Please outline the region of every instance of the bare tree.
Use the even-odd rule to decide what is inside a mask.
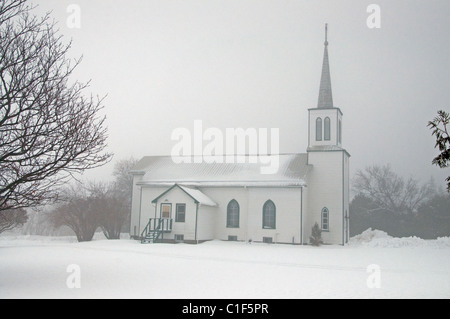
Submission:
[[[129,229],[131,211],[132,175],[129,173],[135,165],[137,161],[132,158],[117,161],[114,167],[114,181],[108,184],[102,183],[92,184],[89,188],[95,203],[95,209],[100,219],[100,225],[105,235],[109,239],[119,239],[121,231],[125,229]]]
[[[17,209],[15,210],[8,210],[0,211],[0,233],[4,232],[5,231],[11,230],[26,223],[28,219],[27,212],[23,209]]]
[[[106,184],[105,183],[90,184],[89,190],[91,193],[91,197],[93,204],[93,212],[98,216],[99,225],[107,239],[120,239],[120,234],[123,226],[128,219],[129,213],[126,208],[126,205],[123,200],[119,197],[113,183]]]
[[[120,193],[123,198],[128,200],[130,202],[127,204],[131,205],[131,199],[133,183],[133,176],[129,173],[133,169],[137,162],[137,160],[131,157],[132,158],[124,159],[119,161],[115,164],[113,173],[114,179],[115,187],[118,193]]]
[[[32,14],[32,9],[25,0],[3,0],[0,4],[0,211],[15,208],[32,207],[53,201],[57,196],[56,187],[66,181],[73,173],[103,165],[111,159],[111,154],[105,153],[107,133],[104,117],[100,117],[99,113],[103,107],[103,99],[83,96],[90,83],[81,83],[70,78],[73,71],[82,59],[72,61],[66,56],[72,44],[64,44],[48,14],[41,18]]]
[[[24,225],[22,229],[22,235],[33,235],[50,236],[54,236],[59,234],[48,221],[47,214],[52,209],[49,207],[45,207],[45,209],[34,210],[28,217],[29,217],[27,221]]]
[[[57,206],[54,210],[49,213],[48,218],[49,222],[56,228],[63,226],[67,226],[74,231],[79,242],[91,241],[100,223],[100,219],[96,209],[95,201],[86,189],[81,185],[76,185],[78,186],[65,189],[63,193],[63,198],[61,204]]]
[[[375,205],[380,209],[389,211],[393,213],[415,212],[421,203],[430,198],[434,190],[429,184],[419,185],[418,181],[412,178],[406,180],[394,173],[388,164],[383,166],[371,166],[357,172],[353,181],[353,188],[356,194],[363,195],[372,200]]]
[[[115,165],[114,170],[115,180],[109,183],[102,183],[88,182],[83,186],[80,182],[76,187],[66,188],[61,193],[60,204],[52,211],[48,215],[48,221],[56,228],[63,226],[67,226],[75,232],[79,241],[88,241],[92,239],[97,228],[101,228],[106,238],[111,239],[120,239],[121,231],[126,227],[131,215],[131,197],[132,179],[129,172],[137,161],[131,158],[129,159],[120,161]]]
[[[437,117],[435,117],[433,121],[429,121],[427,126],[432,130],[432,135],[436,136],[436,141],[435,148],[439,148],[440,154],[433,159],[432,164],[439,166],[441,168],[446,168],[450,166],[450,135],[448,130],[448,126],[450,122],[450,114],[442,110],[440,110]],[[450,176],[446,177],[447,187],[447,191],[450,192]]]
[[[133,177],[129,172],[133,169],[137,162],[137,160],[131,157],[130,158],[121,160],[115,164],[113,173],[114,179],[114,185],[116,196],[121,200],[124,205],[124,214],[126,211],[127,217],[125,223],[123,226],[128,232],[129,230],[131,219],[131,203],[132,199]]]
[[[5,0],[1,2],[0,3],[0,25],[1,25],[5,22],[12,19],[20,14],[24,8],[28,10],[30,8],[25,6],[27,0],[21,0],[11,1]]]

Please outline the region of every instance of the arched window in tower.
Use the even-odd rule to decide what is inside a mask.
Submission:
[[[239,228],[239,219],[240,209],[239,205],[237,201],[233,199],[228,203],[227,210],[227,227],[230,228]]]
[[[330,134],[330,118],[328,117],[327,116],[324,120],[324,140],[329,141],[331,139]]]
[[[276,208],[274,203],[270,200],[267,200],[263,207],[263,228],[266,229],[275,229],[276,227]]]
[[[322,141],[322,120],[319,116],[316,120],[316,141]]]
[[[322,209],[321,216],[322,231],[329,231],[329,210],[325,207]]]
[[[340,119],[338,122],[338,141],[341,145],[342,141],[342,122]]]

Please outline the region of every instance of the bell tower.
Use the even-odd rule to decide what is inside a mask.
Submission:
[[[325,28],[325,37],[322,70],[317,108],[309,109],[309,141],[308,148],[332,147],[341,148],[342,146],[342,113],[340,109],[334,106],[333,102],[328,52],[328,26],[326,23]]]
[[[321,227],[323,241],[329,243],[339,243],[343,245],[348,242],[349,236],[349,161],[350,155],[342,146],[342,112],[333,102],[328,51],[328,25],[325,24],[325,43],[318,101],[317,107],[309,109],[309,142],[307,151],[308,157],[308,164],[312,167],[308,177],[308,220],[305,224],[311,227],[316,223]]]

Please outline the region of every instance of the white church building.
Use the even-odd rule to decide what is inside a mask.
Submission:
[[[342,146],[342,111],[333,104],[328,54],[328,43],[326,35],[318,103],[317,107],[308,110],[308,146],[306,153],[271,155],[277,156],[278,170],[275,174],[261,174],[261,162],[248,160],[243,163],[212,162],[176,163],[171,156],[150,156],[142,158],[132,170],[133,184],[130,235],[145,242],[175,242],[198,243],[210,240],[248,241],[272,243],[308,244],[312,228],[316,222],[322,228],[322,238],[325,244],[345,245],[349,239],[349,154]]]

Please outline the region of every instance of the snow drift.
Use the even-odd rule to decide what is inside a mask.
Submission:
[[[386,232],[378,230],[373,230],[370,228],[365,231],[359,235],[355,236],[351,238],[349,244],[353,246],[357,246],[359,245],[371,247],[388,247],[392,248],[407,247],[421,247],[425,246],[427,247],[446,248],[450,247],[450,237],[442,237],[435,240],[425,240],[414,236],[410,237],[406,237],[400,238],[390,236]]]

